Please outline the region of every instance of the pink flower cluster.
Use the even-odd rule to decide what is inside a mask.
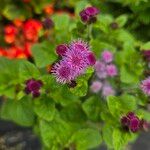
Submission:
[[[147,95],[150,96],[150,77],[148,77],[148,78],[142,81],[141,86],[142,91]]]
[[[69,44],[61,44],[56,47],[56,52],[62,59],[58,62],[53,65],[51,73],[56,77],[57,82],[64,83],[62,84],[68,83],[72,82],[70,81],[77,79],[75,78],[82,74],[83,74],[88,67],[94,65],[96,61],[94,54],[90,51],[90,49],[89,45],[85,42],[79,39],[80,40],[75,40],[73,41]]]
[[[95,67],[96,75],[98,79],[98,80],[93,82],[91,86],[91,91],[95,93],[99,93],[97,92],[102,91],[102,95],[105,97],[109,96],[110,95],[114,95],[115,93],[114,89],[113,88],[108,81],[108,78],[116,76],[118,74],[117,67],[112,63],[113,61],[113,56],[112,52],[111,52],[107,50],[106,50],[102,52],[101,59],[97,61],[96,62]]]

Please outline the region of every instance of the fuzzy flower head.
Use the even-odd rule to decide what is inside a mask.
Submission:
[[[53,23],[52,19],[48,18],[44,18],[46,19],[43,21],[43,27],[46,29],[52,29],[50,28],[54,27],[54,21]]]
[[[148,78],[142,81],[141,86],[142,91],[147,95],[150,96],[150,77],[148,77]]]
[[[75,40],[70,43],[70,49],[74,49],[72,50],[77,49],[80,51],[89,51],[90,49],[90,48],[87,42],[82,41],[84,40],[79,39],[77,40]]]
[[[96,73],[97,76],[101,79],[105,79],[107,77],[106,66],[104,62],[100,61],[96,61],[95,67]]]
[[[74,67],[75,73],[76,75],[80,75],[80,74],[84,73],[85,69],[89,66],[91,66],[95,64],[95,58],[94,54],[90,51],[90,48],[87,43],[81,40],[76,40],[70,43],[72,44],[69,45],[69,49],[66,51],[64,59],[66,61],[72,66],[73,69]]]
[[[111,64],[106,66],[107,75],[111,77],[113,77],[117,75],[117,69],[115,65]]]
[[[94,81],[91,86],[90,88],[93,93],[97,93],[101,90],[102,86],[102,83],[99,81]]]
[[[111,85],[107,84],[105,84],[102,89],[102,95],[105,97],[112,95],[115,95],[115,92]]]
[[[105,63],[109,63],[113,61],[113,56],[112,52],[105,50],[102,54],[102,59]]]
[[[74,70],[70,64],[66,61],[61,61],[57,63],[53,66],[51,71],[52,73],[56,78],[57,82],[64,83],[62,84],[69,82],[74,79],[75,76],[73,75],[75,74]]]
[[[40,96],[40,88],[41,88],[43,84],[41,80],[30,79],[26,81],[25,93],[27,94],[31,94],[34,96],[32,97],[36,97]]]

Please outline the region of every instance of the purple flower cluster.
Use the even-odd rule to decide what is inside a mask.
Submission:
[[[148,78],[142,81],[141,86],[142,91],[147,95],[150,96],[150,77],[148,77]]]
[[[99,13],[99,10],[95,7],[91,7],[93,6],[89,7],[88,7],[81,11],[80,14],[81,20],[85,23],[92,23],[96,21],[96,15],[100,14]]]
[[[68,44],[61,44],[56,47],[56,53],[63,58],[58,62],[53,65],[51,73],[56,77],[57,82],[64,83],[62,84],[68,83],[72,82],[71,81],[76,79],[76,77],[84,73],[87,68],[87,67],[92,66],[95,64],[96,60],[94,55],[90,50],[90,49],[89,45],[85,42],[81,40],[75,40]]]
[[[25,91],[26,94],[32,94],[34,98],[35,97],[39,97],[40,95],[40,88],[41,88],[43,84],[41,80],[36,80],[32,78],[32,79],[27,80],[25,84],[26,84]]]
[[[96,62],[95,66],[96,74],[97,78],[98,76],[98,80],[93,82],[91,86],[91,91],[95,93],[97,93],[101,90],[102,90],[102,94],[105,98],[106,97],[110,95],[114,95],[115,93],[115,92],[112,86],[109,84],[108,79],[109,77],[113,77],[117,75],[118,74],[117,67],[112,63],[113,59],[113,54],[109,51],[105,50],[105,52],[104,50],[101,56],[101,59],[97,61]]]
[[[136,116],[133,112],[129,112],[127,115],[123,116],[122,116],[121,120],[121,124],[123,128],[129,130],[134,133],[142,129],[146,130],[147,128],[148,130],[149,126],[147,122],[142,119],[141,120],[137,117],[139,116]]]

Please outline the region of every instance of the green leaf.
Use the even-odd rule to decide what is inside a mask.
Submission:
[[[139,80],[138,76],[129,70],[130,69],[125,66],[122,66],[121,69],[120,74],[120,78],[123,83],[132,84],[132,83],[136,84],[140,81]]]
[[[113,134],[112,130],[113,132],[113,127],[110,125],[106,124],[102,129],[102,133],[103,139],[109,149],[112,149],[113,147],[112,134]]]
[[[55,29],[58,30],[63,30],[61,29],[68,30],[69,28],[68,29],[69,25],[70,20],[69,15],[65,14],[62,14],[60,15],[57,14],[52,17],[55,24]]]
[[[49,42],[42,42],[44,43],[36,44],[32,47],[32,51],[33,57],[37,66],[40,68],[47,66],[48,64],[52,64],[57,58],[57,55],[56,57],[54,46]]]
[[[150,41],[144,44],[139,48],[142,50],[150,50]]]
[[[137,98],[131,95],[127,94],[124,94],[120,97],[120,101],[122,110],[125,110],[126,112],[133,111],[137,109]]]
[[[128,18],[127,19],[127,15],[122,15],[118,17],[117,16],[116,21],[119,25],[119,27],[123,27],[126,23]]]
[[[72,133],[72,129],[70,125],[66,122],[61,119],[56,118],[55,120],[51,122],[47,122],[43,120],[40,120],[40,128],[42,139],[45,145],[46,146],[50,148],[55,145],[58,144],[61,146],[59,147],[65,147],[65,146],[68,142],[68,141],[70,138]]]
[[[101,134],[100,134],[98,130],[94,129],[86,128],[88,129],[82,129],[76,132],[71,138],[70,143],[72,143],[76,145],[77,149],[78,150],[84,150],[91,149],[97,147],[101,144],[102,140]]]
[[[133,136],[137,134],[132,134],[121,131],[118,129],[114,129],[113,132],[113,140],[112,138],[113,142],[114,150],[120,150],[124,149],[126,145],[127,145],[130,140],[134,140],[132,139],[136,136]]]
[[[112,115],[117,118],[117,116],[118,118],[120,114],[119,113],[120,107],[119,98],[114,96],[110,96],[108,97],[107,98],[107,102],[109,110]]]
[[[91,97],[87,99],[82,105],[83,109],[87,115],[89,119],[93,120],[94,121],[98,121],[100,118],[100,114],[102,107],[102,105],[100,101],[97,97]]]
[[[54,118],[56,109],[55,111],[55,104],[53,100],[45,96],[44,96],[34,102],[34,110],[37,115],[41,118],[47,121],[52,121]]]
[[[32,126],[34,122],[34,115],[31,105],[31,100],[26,98],[24,98],[19,101],[10,100],[6,100],[3,104],[1,110],[1,115],[2,119],[11,120],[20,125],[25,126]]]
[[[21,60],[23,61],[20,61],[19,72],[21,82],[22,81],[26,80],[30,78],[39,78],[40,73],[38,69],[37,69],[35,65],[25,60]]]

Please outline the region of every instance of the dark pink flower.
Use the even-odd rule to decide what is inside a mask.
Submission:
[[[64,56],[66,52],[68,49],[68,48],[67,44],[61,44],[57,46],[56,49],[56,53],[61,56]]]
[[[96,62],[96,59],[93,53],[91,52],[90,52],[87,57],[88,61],[89,61],[89,65],[93,66]]]
[[[99,14],[99,10],[95,7],[94,7],[90,6],[92,7],[88,7],[85,9],[85,13],[90,16],[93,17]]]
[[[140,121],[138,117],[135,117],[130,120],[129,129],[133,132],[137,132],[140,128]]]
[[[54,21],[53,23],[52,19],[48,18],[45,18],[44,22],[43,20],[43,27],[46,29],[51,29],[54,25]]]
[[[34,97],[38,97],[40,94],[40,88],[41,88],[43,84],[41,80],[30,79],[26,81],[26,85],[25,90],[26,94],[30,94],[30,92],[33,96]]]

